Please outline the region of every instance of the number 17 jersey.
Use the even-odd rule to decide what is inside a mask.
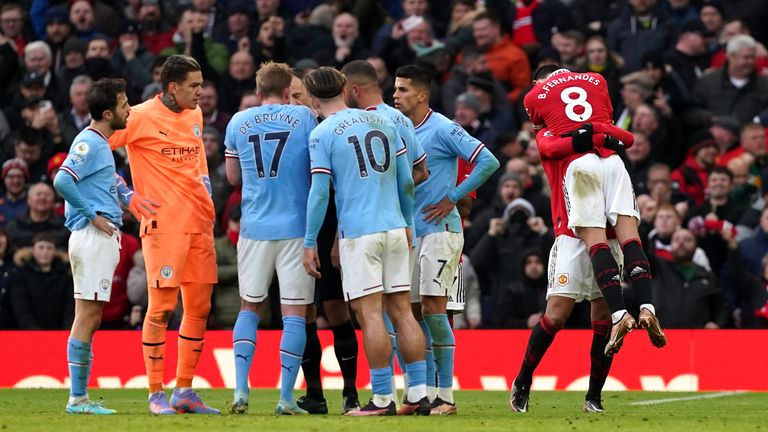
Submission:
[[[245,110],[235,114],[228,124],[225,139],[225,157],[239,159],[242,175],[242,214],[240,224],[240,236],[253,240],[283,240],[303,237],[306,227],[306,208],[310,184],[309,137],[317,122],[312,111],[303,106],[272,104]]]

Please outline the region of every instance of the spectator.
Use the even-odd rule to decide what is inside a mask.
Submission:
[[[474,19],[483,10],[477,8],[476,2],[472,0],[453,0],[450,7],[451,11],[450,21],[448,25],[444,42],[450,51],[455,54],[461,51],[462,47],[471,45],[474,41],[472,33],[472,27]]]
[[[696,237],[688,229],[678,229],[672,234],[671,247],[672,261],[659,260],[651,256],[654,278],[652,282],[654,304],[657,315],[666,328],[695,328],[718,329],[726,324],[728,317],[728,310],[715,274],[701,267],[693,262],[693,257],[697,247]],[[625,291],[627,298],[633,295]]]
[[[270,19],[260,22],[257,29],[257,34],[250,50],[255,60],[256,65],[268,61],[285,61],[287,57],[285,38],[279,33],[284,21],[277,17],[272,17]]]
[[[141,30],[140,36],[148,51],[157,56],[165,49],[173,46],[174,29],[163,17],[162,10],[159,4],[159,0],[141,0],[141,6],[138,13],[137,19]]]
[[[502,35],[499,18],[488,13],[482,13],[477,16],[473,24],[473,34],[476,43],[487,56],[487,64],[494,77],[507,87],[507,97],[509,101],[514,103],[518,100],[521,91],[530,84],[531,76],[530,66],[525,52],[514,44],[509,36]]]
[[[740,255],[743,259],[747,269],[754,277],[761,277],[762,275],[764,257],[768,255],[768,207],[764,207],[760,214],[759,225],[752,236],[743,240],[739,244]]]
[[[337,15],[333,22],[332,33],[332,43],[314,52],[312,57],[321,65],[325,65],[334,66],[338,68],[353,60],[363,59],[367,58],[370,54],[359,35],[359,26],[357,18],[348,12]]]
[[[94,82],[88,76],[80,75],[73,80],[69,92],[69,99],[71,107],[68,111],[61,112],[58,116],[58,122],[59,123],[64,145],[73,143],[76,136],[86,127],[90,124],[91,117],[86,100],[86,94]]]
[[[725,290],[724,294],[732,311],[733,320],[735,328],[768,328],[768,291],[766,287],[768,283],[768,255],[762,258],[759,272],[757,276],[751,274],[745,266],[740,251],[740,247],[733,235],[731,230],[724,230],[722,234],[728,245],[728,263],[731,269],[733,282],[729,288]]]
[[[26,330],[59,330],[68,329],[71,325],[74,314],[73,286],[68,264],[67,254],[56,248],[56,239],[51,235],[41,231],[30,243],[31,247],[22,248],[15,253],[14,260],[18,268],[16,281],[11,294],[12,307],[20,328]]]
[[[477,97],[468,93],[462,93],[457,99],[455,105],[455,114],[454,121],[464,128],[473,137],[484,143],[492,143],[495,138],[496,132],[493,126],[487,119],[482,120],[478,119],[481,108],[481,103]]]
[[[561,66],[573,70],[577,70],[577,61],[582,54],[584,46],[584,35],[577,30],[571,30],[559,31],[552,32],[551,41],[551,46],[555,48],[559,55]]]
[[[203,116],[203,124],[206,126],[213,126],[218,133],[226,130],[227,125],[232,117],[230,113],[221,111],[217,108],[219,103],[218,93],[214,83],[209,80],[204,80],[201,87],[201,91],[199,103]]]
[[[385,61],[390,71],[393,72],[401,66],[414,63],[417,57],[417,47],[430,47],[435,43],[432,25],[426,19],[416,20],[412,27],[405,28],[401,26],[396,26],[392,27],[392,34],[379,54]]]
[[[692,140],[693,145],[690,149],[689,154],[683,164],[672,172],[672,180],[677,182],[679,191],[688,196],[696,207],[704,205],[705,201],[705,185],[707,184],[709,173],[714,166],[715,159],[719,151],[712,134],[706,131],[700,131],[693,135]]]
[[[26,45],[34,36],[28,31],[25,32],[25,27],[26,15],[22,6],[15,3],[5,3],[0,9],[0,30],[3,36],[13,41],[17,51],[20,55],[23,52]]]
[[[152,81],[144,87],[142,91],[141,98],[142,102],[152,98],[158,94],[162,92],[161,75],[162,67],[166,60],[166,57],[156,57],[153,63],[151,70]]]
[[[484,72],[488,72],[487,56],[476,47],[472,46],[467,46],[461,52],[461,63],[453,66],[450,72],[449,77],[443,84],[441,88],[442,95],[441,96],[443,109],[446,114],[450,116],[454,113],[454,103],[459,94],[464,93],[467,89],[467,83],[470,77]],[[503,106],[508,106],[506,95],[507,91],[495,78],[493,81],[494,86],[492,100],[498,103],[503,101]]]
[[[546,259],[540,250],[534,249],[522,254],[521,267],[522,280],[506,287],[507,289],[500,292],[495,305],[494,316],[498,317],[498,324],[500,328],[515,329],[529,329],[536,325],[543,315],[546,307],[547,277],[545,269]]]
[[[700,8],[699,16],[701,20],[708,32],[712,37],[711,43],[716,44],[721,34],[726,17],[725,9],[723,3],[719,0],[707,0]]]
[[[480,119],[489,121],[496,131],[501,131],[516,130],[516,125],[504,100],[498,101],[493,99],[496,82],[492,75],[488,72],[483,72],[471,76],[467,82],[467,93],[476,96],[480,103]]]
[[[28,211],[5,225],[14,245],[18,247],[24,247],[31,246],[36,235],[45,232],[49,238],[53,239],[56,247],[65,248],[69,234],[64,225],[64,219],[54,213],[54,192],[51,186],[42,182],[31,185],[28,194]]]
[[[641,71],[651,82],[653,106],[660,111],[664,118],[670,119],[675,115],[679,115],[690,106],[690,92],[689,83],[684,82],[682,77],[675,71],[667,67],[663,53],[659,51],[648,51],[643,56],[641,60]]]
[[[650,231],[645,239],[646,247],[649,251],[648,255],[652,255],[661,260],[669,262],[673,262],[672,247],[671,243],[674,232],[681,228],[682,218],[671,204],[660,204],[654,217],[653,224],[653,229]],[[697,246],[692,259],[694,263],[708,271],[712,271],[709,259],[703,249]]]
[[[680,29],[684,27],[684,25],[699,18],[699,14],[696,8],[692,5],[690,0],[669,0],[667,11],[669,15],[674,19],[676,29]]]
[[[739,132],[739,137],[737,146],[721,155],[717,162],[718,165],[725,166],[733,159],[742,159],[749,167],[750,174],[759,175],[762,170],[766,165],[766,133],[764,127],[755,123],[750,122],[743,125]]]
[[[683,82],[687,84],[690,90],[693,86],[697,79],[701,77],[706,66],[704,55],[708,52],[705,42],[707,31],[703,23],[698,20],[687,22],[682,28],[675,45],[672,49],[667,52],[664,58],[667,65],[681,77]]]
[[[120,71],[122,75],[130,78],[128,82],[131,88],[127,89],[130,101],[138,101],[145,86],[152,82],[152,67],[155,61],[155,55],[146,49],[140,38],[140,32],[136,24],[132,22],[128,22],[123,26],[118,39],[118,46],[111,58],[112,66],[115,70]]]
[[[16,272],[13,262],[11,250],[12,249],[7,232],[0,227],[0,330],[15,329],[19,327],[12,307],[11,294],[15,284]]]
[[[428,12],[429,10],[429,1],[425,0],[403,0],[401,4],[403,13],[403,18],[393,23],[388,23],[381,26],[375,36],[371,47],[373,52],[380,54],[390,38],[395,34],[400,34],[404,32],[403,25],[406,19],[412,17],[421,17],[429,20]],[[390,70],[393,70],[390,65]]]
[[[178,54],[185,54],[195,57],[204,69],[203,73],[206,77],[211,75],[211,68],[217,75],[226,71],[228,54],[227,46],[210,38],[204,38],[204,32],[208,22],[208,17],[205,13],[192,9],[188,9],[182,13],[177,26],[177,30],[173,37],[174,46],[166,48],[159,55],[166,57]]]
[[[245,91],[241,97],[239,106],[238,111],[242,111],[249,108],[254,107],[260,106],[261,102],[259,98],[254,90]]]
[[[604,35],[610,23],[617,19],[622,12],[625,6],[625,0],[574,0],[571,6],[571,17],[577,29],[586,35],[600,34]]]
[[[630,162],[631,169],[629,171],[630,177],[635,188],[636,193],[648,193],[647,184],[648,169],[654,162],[651,156],[651,146],[646,134],[638,131],[632,131],[635,138],[633,146],[626,150],[627,156]]]
[[[31,113],[27,113],[28,115],[24,117],[24,109],[29,108],[32,104],[36,107],[38,102],[43,99],[45,94],[44,77],[39,72],[33,71],[24,74],[18,90],[14,94],[10,105],[5,110],[5,114],[12,130],[17,130],[31,121]]]
[[[607,29],[607,36],[609,47],[621,55],[625,61],[625,71],[630,72],[640,69],[642,56],[645,52],[655,50],[663,50],[670,46],[675,32],[673,20],[657,8],[657,0],[628,0],[628,7],[620,16],[610,23]]]
[[[732,38],[727,45],[727,66],[721,69],[716,70],[702,77],[695,85],[692,95],[692,104],[698,108],[687,113],[687,123],[694,127],[704,125],[712,116],[723,115],[734,115],[742,124],[753,120],[768,104],[768,78],[756,74],[755,66],[757,47],[755,40],[751,36],[741,35]]]
[[[232,113],[237,112],[240,101],[245,91],[254,91],[256,86],[255,79],[255,73],[256,69],[253,57],[250,53],[246,52],[238,51],[230,57],[227,73],[218,81],[219,89],[219,107],[222,111]]]
[[[63,63],[56,72],[55,77],[60,88],[70,88],[71,84],[75,77],[82,75],[87,75],[88,72],[85,66],[85,55],[87,48],[87,44],[79,39],[71,36],[62,47]]]
[[[376,56],[372,56],[366,60],[373,65],[376,71],[379,86],[382,90],[382,97],[385,103],[389,105],[393,105],[394,83],[394,79],[390,73],[384,60]]]
[[[52,53],[52,68],[55,73],[64,65],[64,58],[63,47],[72,34],[72,28],[68,18],[68,12],[63,4],[58,6],[50,7],[46,12],[45,42],[48,44]]]
[[[686,220],[690,207],[690,198],[680,191],[678,184],[673,181],[671,169],[667,165],[660,163],[656,163],[648,167],[646,187],[647,191],[640,191],[649,193],[651,198],[656,201],[658,205],[668,204],[672,204],[683,220]]]
[[[632,123],[632,129],[644,134],[648,137],[651,145],[651,160],[664,163],[670,166],[678,166],[684,158],[684,154],[685,148],[680,145],[681,137],[674,118],[665,119],[659,112],[659,111],[647,104],[641,104],[635,108]]]
[[[653,82],[644,74],[640,72],[637,72],[626,75],[621,78],[621,91],[620,89],[621,101],[615,108],[614,115],[616,125],[626,130],[630,130],[632,123],[632,119],[635,109],[649,99],[653,94]]]
[[[239,234],[241,212],[239,204],[230,210],[227,228],[225,235],[216,238],[215,245],[218,274],[218,284],[215,291],[213,303],[212,317],[216,328],[228,329],[233,327],[240,308],[240,297],[238,285],[237,254],[237,245]]]
[[[129,328],[128,322],[131,305],[128,298],[127,291],[127,281],[129,273],[134,266],[133,256],[141,247],[139,239],[123,231],[120,235],[120,258],[113,277],[110,297],[110,301],[103,307],[101,329],[124,329]]]
[[[224,43],[227,47],[230,54],[241,49],[241,44],[246,42],[245,38],[249,44],[252,36],[251,20],[250,17],[251,12],[246,2],[242,0],[230,1],[226,9],[226,23],[218,31],[216,36],[219,42]]]
[[[744,18],[732,18],[725,23],[718,42],[717,51],[711,57],[709,66],[713,69],[723,67],[726,60],[726,46],[728,41],[733,37],[739,35],[747,35],[752,36],[750,29]],[[757,41],[757,47],[756,69],[758,74],[763,75],[763,73],[768,66],[768,49],[761,43]]]
[[[12,157],[19,158],[25,162],[29,171],[29,180],[35,182],[45,180],[47,171],[47,154],[43,155],[50,152],[44,152],[39,132],[29,127],[25,127],[19,131],[14,140],[13,153]]]
[[[520,177],[523,183],[523,189],[521,197],[529,202],[533,205],[536,215],[541,216],[549,227],[552,224],[551,203],[550,199],[542,193],[543,186],[546,182],[543,177],[537,174],[531,174],[536,171],[531,166],[528,161],[522,158],[512,158],[505,165],[505,173],[512,173]]]
[[[203,141],[212,189],[212,197],[216,212],[217,220],[222,214],[224,206],[232,190],[226,176],[226,168],[223,160],[221,148],[221,135],[215,127],[211,126],[204,126],[203,131]]]
[[[573,70],[587,72],[598,73],[605,78],[613,106],[617,105],[619,96],[620,80],[624,63],[623,59],[617,54],[609,49],[607,42],[601,35],[594,35],[589,38],[584,45],[585,49],[585,55],[577,60]]]
[[[4,225],[24,214],[28,210],[26,183],[29,179],[29,171],[25,162],[19,158],[14,158],[8,160],[2,164],[2,169],[1,174],[5,192],[0,201],[0,224]]]
[[[716,164],[724,157],[730,159],[732,153],[736,151],[739,146],[739,140],[740,124],[739,120],[731,116],[726,115],[713,117],[709,129],[717,144],[719,150]]]

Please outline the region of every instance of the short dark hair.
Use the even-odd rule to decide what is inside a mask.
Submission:
[[[487,11],[478,14],[473,20],[473,22],[477,22],[486,19],[490,20],[493,24],[497,25],[501,25],[501,21],[499,17],[494,14]]]
[[[378,77],[375,69],[372,64],[365,60],[355,60],[345,64],[341,71],[348,80],[355,80],[359,79],[368,83],[378,86]],[[353,79],[354,76],[357,79]]]
[[[32,246],[33,246],[39,242],[47,242],[52,243],[55,247],[56,243],[56,239],[51,233],[44,231],[35,235],[32,240]]]
[[[427,70],[420,66],[414,65],[407,65],[399,67],[396,71],[395,77],[400,78],[411,79],[412,83],[419,87],[420,87],[427,91],[431,91],[431,86],[432,80],[431,76]]]
[[[124,79],[102,78],[95,82],[88,91],[86,95],[86,100],[92,119],[99,121],[103,119],[103,115],[104,111],[115,111],[117,104],[118,94],[125,93],[126,83]]]
[[[23,126],[18,132],[16,136],[15,145],[23,143],[29,146],[41,146],[42,144],[40,131],[28,126]]]
[[[308,73],[303,80],[308,92],[313,96],[320,99],[331,99],[341,94],[346,83],[346,79],[342,73],[331,67],[324,66]]]
[[[728,169],[724,167],[718,166],[714,167],[714,169],[713,167],[708,176],[708,179],[711,175],[716,174],[721,174],[725,175],[729,177],[730,181],[733,181],[733,173]]]
[[[561,66],[553,64],[547,64],[540,66],[534,71],[532,80],[539,80],[544,79],[548,76],[553,72],[561,68]]]
[[[161,82],[163,93],[168,90],[170,83],[180,83],[186,80],[187,76],[191,72],[201,71],[201,67],[195,59],[189,56],[183,55],[172,55],[167,59],[163,65],[161,73]]]

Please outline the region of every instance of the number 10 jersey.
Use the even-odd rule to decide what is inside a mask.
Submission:
[[[240,224],[240,236],[252,240],[284,240],[303,237],[306,225],[306,211],[310,182],[309,135],[318,123],[312,111],[303,106],[273,104],[248,109],[235,114],[228,124],[225,139],[225,157],[239,159],[242,175],[242,214]]]

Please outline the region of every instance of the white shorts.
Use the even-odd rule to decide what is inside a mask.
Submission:
[[[267,241],[263,240],[255,240],[240,237],[237,246],[239,290],[241,298],[249,302],[256,303],[262,302],[266,299],[273,276],[276,270],[279,283],[281,304],[304,305],[314,303],[314,278],[307,274],[303,266],[303,238]]]
[[[579,239],[565,235],[561,235],[556,238],[549,257],[547,300],[552,295],[571,298],[578,302],[585,300],[591,301],[597,298],[603,297],[595,279],[591,261],[585,243]],[[623,261],[623,253],[617,240],[611,239],[608,243],[614,258],[621,269]]]
[[[69,254],[74,286],[74,298],[78,299],[108,302],[111,294],[112,282],[116,268],[120,260],[120,235],[118,231],[110,237],[90,224],[82,229],[73,231],[69,239]]]
[[[639,222],[639,213],[631,180],[620,157],[616,154],[604,159],[593,153],[588,153],[571,162],[566,171],[563,181],[564,195],[569,223],[567,228],[587,227],[605,228],[607,220],[613,227],[619,215],[634,217]]]
[[[345,299],[349,301],[382,291],[386,294],[410,290],[409,263],[409,248],[404,227],[393,230],[365,235],[353,238],[340,239],[339,248],[342,277],[342,286]]]
[[[462,264],[460,261],[457,266],[451,289],[449,292],[449,296],[446,308],[448,310],[456,312],[463,312],[465,305],[465,294],[463,276]]]
[[[421,296],[433,296],[448,297],[455,277],[464,241],[463,234],[445,231],[430,234],[418,238],[416,244],[415,262],[413,266],[413,272],[411,298],[411,303],[417,303],[421,301]]]

